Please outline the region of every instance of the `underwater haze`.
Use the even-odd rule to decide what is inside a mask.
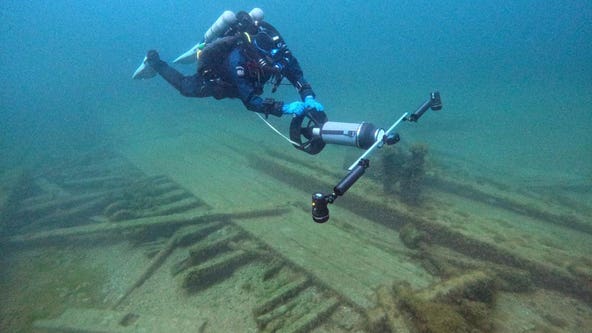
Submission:
[[[148,331],[250,332],[265,331],[383,332],[389,329],[423,332],[591,332],[592,322],[592,63],[592,0],[370,0],[228,1],[2,0],[0,4],[0,255],[0,332],[29,332],[34,328],[61,331],[96,331],[97,318],[119,318],[114,330],[148,327]],[[349,123],[369,122],[386,129],[405,112],[414,112],[435,90],[441,93],[443,110],[427,112],[417,123],[403,122],[397,129],[402,143],[376,151],[367,175],[332,206],[328,224],[311,223],[310,193],[331,190],[362,150],[328,144],[318,156],[295,149],[235,99],[185,98],[160,77],[144,80],[131,79],[149,49],[156,49],[168,63],[196,44],[224,10],[247,11],[259,6],[295,55],[330,121]],[[287,83],[272,95],[269,84],[262,95],[291,103],[300,97]],[[289,135],[290,116],[268,119],[282,134]],[[195,74],[195,65],[173,64],[183,75]]]
[[[157,48],[163,59],[171,60],[192,45],[220,12],[228,8],[263,7],[267,19],[278,27],[297,57],[330,117],[347,121],[368,120],[385,126],[400,113],[413,110],[418,101],[433,89],[441,90],[444,105],[442,113],[422,126],[418,134],[441,149],[489,164],[493,163],[511,173],[527,171],[543,177],[546,171],[556,178],[566,174],[590,178],[592,166],[592,115],[589,107],[592,101],[592,47],[590,43],[592,6],[588,1],[371,1],[362,3],[357,1],[258,1],[130,1],[125,3],[113,1],[2,1],[2,51],[0,60],[4,70],[1,93],[2,153],[16,162],[47,150],[58,152],[63,148],[96,144],[108,140],[111,115],[125,113],[140,100],[182,99],[162,84],[132,81],[129,77],[148,49]],[[202,100],[192,100],[190,106],[193,112],[210,112]],[[130,114],[126,120],[133,122],[143,119],[143,114]],[[237,113],[244,110],[239,102],[232,104]],[[184,70],[190,74],[193,66],[185,66]]]
[[[4,163],[9,165],[41,154],[107,142],[111,115],[126,113],[140,100],[162,101],[175,99],[194,112],[212,112],[204,100],[181,101],[180,96],[160,82],[133,82],[130,77],[148,48],[158,49],[165,60],[171,60],[195,43],[221,11],[230,8],[262,7],[269,21],[276,25],[297,57],[331,119],[350,121],[366,120],[386,126],[402,112],[413,110],[421,99],[434,88],[441,91],[444,103],[443,112],[424,124],[414,134],[444,150],[514,173],[531,173],[541,177],[547,171],[554,177],[578,176],[590,179],[592,166],[592,115],[590,111],[592,88],[591,4],[587,1],[325,1],[257,1],[127,1],[6,1],[1,2],[1,64],[4,71],[1,90],[1,146]],[[144,118],[140,111],[123,119],[134,122]],[[238,112],[245,111],[239,101],[229,105]],[[194,66],[179,67],[189,74]],[[175,110],[165,114],[174,121]]]

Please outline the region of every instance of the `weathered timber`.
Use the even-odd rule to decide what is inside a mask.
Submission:
[[[206,320],[197,318],[173,318],[161,317],[153,315],[98,309],[82,309],[70,308],[55,319],[38,320],[34,322],[33,326],[36,331],[59,333],[73,332],[82,333],[131,333],[138,332],[153,333],[170,332],[189,333],[202,332],[207,322]]]
[[[404,315],[400,310],[398,306],[397,301],[394,297],[392,286],[386,286],[384,285],[379,287],[376,293],[378,306],[381,311],[383,316],[382,323],[377,325],[375,321],[372,325],[374,327],[373,331],[381,331],[381,330],[393,332],[407,333],[411,332],[411,330],[406,323],[404,319]],[[382,330],[375,326],[382,326]]]
[[[43,177],[37,177],[34,182],[37,187],[44,193],[49,194],[55,197],[65,197],[69,195],[69,192],[64,189],[64,188],[53,182],[50,182],[47,178]]]
[[[482,271],[475,271],[454,277],[432,286],[414,295],[426,301],[450,301],[459,297],[474,296],[471,294],[478,294],[477,296],[484,298],[480,301],[489,302],[493,296],[492,293],[493,276],[491,276]]]
[[[103,189],[117,187],[121,187],[122,185],[130,183],[129,179],[123,176],[117,176],[109,175],[107,176],[93,177],[89,177],[74,179],[63,181],[61,185],[65,188],[72,190],[82,190],[86,191],[89,189]]]
[[[281,287],[277,290],[268,298],[260,304],[256,305],[253,311],[256,316],[259,316],[265,313],[270,311],[281,303],[292,297],[305,287],[309,285],[311,281],[308,277],[302,276],[296,280],[289,283]]]
[[[215,221],[226,221],[232,219],[240,220],[256,218],[266,216],[275,216],[287,213],[288,208],[272,208],[268,209],[248,210],[239,210],[228,212],[228,210],[221,211],[192,211],[183,213],[164,216],[152,217],[123,221],[116,223],[100,223],[82,226],[56,229],[48,231],[27,234],[14,236],[7,239],[7,245],[23,245],[35,243],[49,243],[71,238],[104,234],[121,234],[122,232],[142,228],[175,227],[189,224],[210,222]]]
[[[336,309],[339,304],[339,299],[332,297],[328,299],[323,301],[316,305],[311,308],[309,312],[303,316],[292,323],[278,330],[278,332],[293,333],[299,333],[308,332],[313,329],[317,327]]]
[[[387,202],[371,196],[362,195],[349,191],[346,198],[336,201],[335,205],[390,228],[397,230],[408,223],[429,235],[431,243],[453,249],[467,256],[528,271],[536,286],[548,289],[553,289],[571,295],[592,305],[592,286],[584,280],[580,279],[561,267],[555,267],[546,262],[539,261],[523,256],[519,252],[510,250],[499,245],[481,240],[474,236],[457,231],[442,223],[427,218],[397,203]],[[250,156],[253,166],[278,180],[297,188],[305,190],[302,186],[311,182],[310,175],[280,161],[273,160],[264,156]],[[549,222],[559,216],[543,212],[529,212],[529,206],[514,202],[503,207],[517,213],[525,213],[544,222],[561,225],[568,228],[587,232],[587,226],[582,225],[578,226],[565,222],[557,223]],[[320,179],[313,180],[320,188],[330,188],[335,185]],[[493,198],[483,197],[487,201]]]
[[[188,210],[201,206],[203,203],[199,200],[193,197],[188,197],[175,202],[170,203],[166,204],[160,204],[154,209],[148,211],[146,215],[147,216],[167,215],[177,213],[181,213]]]
[[[196,234],[202,234],[206,230],[219,223],[216,222],[212,222],[207,224],[193,225],[186,226],[179,229],[172,235],[157,255],[153,258],[151,262],[142,274],[136,281],[136,282],[127,289],[125,293],[120,296],[111,309],[116,309],[131,293],[142,285],[162,264],[177,246],[185,241],[189,238],[194,238]]]
[[[100,198],[105,198],[109,195],[110,191],[100,191],[77,195],[73,195],[65,197],[59,197],[49,201],[41,202],[36,205],[22,207],[17,213],[17,215],[27,218],[37,218],[51,213],[61,209],[61,210],[70,208],[74,206],[81,205],[85,203],[91,202]]]
[[[239,250],[225,253],[190,269],[184,276],[183,287],[192,292],[204,289],[217,282],[222,281],[227,278],[239,267],[249,263],[254,258],[253,254],[243,250]]]
[[[189,249],[189,256],[182,261],[172,266],[172,274],[176,275],[184,270],[201,262],[221,251],[224,249],[228,249],[228,243],[231,241],[244,236],[245,235],[243,231],[235,227],[226,227],[211,233],[204,239]]]

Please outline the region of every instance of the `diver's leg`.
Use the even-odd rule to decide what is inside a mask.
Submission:
[[[193,95],[190,90],[192,85],[193,78],[185,76],[165,62],[161,60],[159,54],[154,50],[150,50],[146,56],[146,62],[164,79],[172,86],[176,89],[182,94],[186,96],[191,96]]]
[[[161,76],[175,88],[180,91],[184,75],[179,72],[175,69],[171,67],[165,62],[160,59],[158,52],[154,50],[149,50],[146,56],[146,62]]]
[[[160,61],[156,66],[152,66],[161,77],[162,77],[177,90],[181,91],[182,87],[183,80],[185,79],[185,76],[175,69],[167,64],[166,62]]]
[[[190,76],[185,76],[181,73],[160,59],[158,52],[154,50],[149,50],[144,63],[155,71],[150,76],[140,73],[138,76],[138,69],[134,75],[134,78],[149,78],[157,73],[176,89],[183,95],[189,97],[208,97],[213,96],[217,98],[222,98],[220,88],[218,84],[212,80],[206,80],[201,75],[197,74]]]
[[[184,96],[193,97],[207,97],[212,95],[210,90],[201,76],[197,75],[189,76],[185,76],[181,73],[160,59],[159,55],[154,49],[148,52],[146,58],[146,62],[161,76]]]

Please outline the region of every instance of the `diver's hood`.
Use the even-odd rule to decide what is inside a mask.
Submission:
[[[286,49],[286,45],[283,39],[277,30],[273,26],[266,22],[261,22],[257,33],[252,37],[253,41],[253,45],[260,51],[264,53],[273,57],[281,51]]]

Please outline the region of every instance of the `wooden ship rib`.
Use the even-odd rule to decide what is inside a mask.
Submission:
[[[483,332],[574,331],[592,324],[592,260],[592,208],[569,198],[554,196],[535,187],[517,188],[483,176],[471,174],[461,167],[441,167],[435,156],[414,185],[422,189],[408,198],[398,172],[387,166],[399,158],[401,168],[414,156],[402,147],[373,160],[369,175],[331,208],[331,221],[322,225],[311,222],[309,199],[314,190],[330,190],[343,171],[311,157],[262,148],[244,149],[214,143],[201,149],[218,152],[206,159],[192,148],[156,142],[149,156],[130,151],[98,150],[11,177],[4,182],[6,195],[2,196],[2,252],[14,262],[49,248],[59,252],[90,252],[102,247],[130,244],[119,260],[131,262],[118,268],[127,271],[125,287],[99,290],[101,301],[63,307],[46,317],[31,321],[35,332],[164,332],[215,332],[236,330],[270,332]],[[579,308],[577,313],[558,312],[561,304]],[[108,276],[96,283],[108,287]]]

